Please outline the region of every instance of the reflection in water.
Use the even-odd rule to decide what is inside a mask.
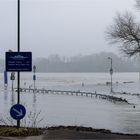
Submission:
[[[14,90],[10,91],[12,90],[8,90],[8,88],[5,88],[4,91],[4,115],[5,113],[4,122],[8,123],[6,124],[9,125],[13,125],[14,123],[14,121],[9,115],[10,108],[11,107],[15,104],[15,99]],[[10,101],[10,106],[9,108],[9,99]]]
[[[10,118],[8,117],[9,109],[9,105],[8,107],[9,103],[9,99],[8,101],[9,97],[8,99],[8,93],[9,91],[7,87],[5,87],[4,92],[4,109],[3,107],[4,111],[2,116],[2,120],[4,120],[1,122],[7,125],[11,125],[12,123],[12,118]]]
[[[13,88],[12,87],[11,100],[11,108],[15,103],[15,97]],[[11,124],[14,124],[14,120],[11,118],[10,120]]]
[[[37,100],[36,93],[35,91],[33,94],[33,112],[36,113],[36,104]]]
[[[12,90],[11,99],[11,105],[12,107],[15,103],[15,99],[14,90]]]
[[[6,107],[8,103],[8,92],[7,88],[5,88],[4,93],[4,103]]]

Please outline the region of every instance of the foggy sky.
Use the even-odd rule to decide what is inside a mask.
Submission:
[[[132,10],[136,12],[134,8],[134,0],[21,0],[21,51],[33,51],[33,57],[47,57],[51,54],[58,54],[64,56],[71,56],[81,54],[88,54],[97,53],[103,51],[108,51],[116,52],[119,50],[115,47],[109,45],[105,39],[105,30],[108,25],[112,24],[114,15],[117,11],[122,12],[128,10]],[[3,58],[6,51],[10,49],[16,52],[17,48],[17,6],[17,0],[0,0],[0,58]]]

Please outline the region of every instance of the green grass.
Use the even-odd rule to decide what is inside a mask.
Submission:
[[[0,136],[32,136],[41,135],[43,133],[43,129],[35,128],[20,128],[12,127],[4,126],[0,126]]]

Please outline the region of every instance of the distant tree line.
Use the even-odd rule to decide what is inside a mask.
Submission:
[[[77,72],[108,72],[110,68],[110,62],[107,57],[111,57],[113,60],[113,67],[115,72],[139,72],[140,70],[140,66],[139,61],[138,61],[134,59],[124,58],[124,57],[122,58],[113,53],[102,52],[102,53],[97,54],[85,55],[81,55],[70,57],[61,57],[58,55],[52,55],[47,58],[37,58],[33,60],[33,65],[36,65],[37,69],[37,72]],[[3,72],[5,68],[4,67],[5,60],[0,59],[0,72]]]
[[[37,67],[37,71],[40,72],[108,72],[110,68],[110,61],[106,58],[111,57],[113,60],[113,67],[115,72],[138,72],[140,71],[139,62],[135,61],[137,60],[125,59],[118,56],[113,53],[107,53],[103,52],[99,54],[96,54],[88,55],[82,56],[82,55],[70,57],[61,57],[58,55],[52,55],[47,58],[39,58],[34,60],[34,63]]]

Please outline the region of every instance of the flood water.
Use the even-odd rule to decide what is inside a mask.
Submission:
[[[131,103],[135,104],[136,108],[133,108],[133,105],[119,103],[115,104],[104,100],[87,97],[84,96],[58,95],[31,93],[21,93],[21,103],[26,107],[27,113],[25,118],[21,122],[22,126],[31,126],[44,127],[60,125],[71,125],[84,126],[96,128],[110,129],[114,132],[129,133],[133,134],[136,133],[140,133],[140,100],[139,96],[125,95],[113,95],[115,96],[122,97],[126,99]],[[110,94],[110,85],[106,85],[106,82],[110,81],[110,75],[107,73],[37,73],[36,88],[43,89],[41,88],[50,89],[82,91],[86,91],[95,92],[103,94]],[[11,91],[11,81],[9,80],[7,89],[4,88],[3,79],[3,75],[1,72],[0,77],[1,77],[0,84],[0,123],[11,124],[17,124],[10,116],[9,111],[12,105],[17,103],[17,93]],[[140,88],[139,77],[138,73],[115,73],[113,76],[113,90],[116,92],[128,92],[132,94],[135,93],[140,93]],[[21,87],[26,88],[33,87],[32,73],[21,73]],[[16,89],[16,79],[14,82],[14,86]],[[32,122],[36,119],[35,123]],[[10,78],[10,72],[9,75]]]

